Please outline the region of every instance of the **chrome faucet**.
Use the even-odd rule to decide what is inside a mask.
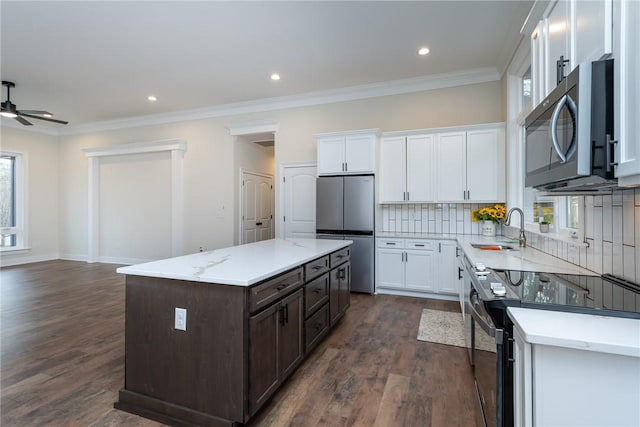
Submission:
[[[514,207],[509,210],[506,216],[505,221],[505,225],[510,226],[511,216],[514,210],[515,211],[519,212],[520,216],[520,224],[519,247],[526,247],[526,238],[524,228],[524,213],[520,208]]]

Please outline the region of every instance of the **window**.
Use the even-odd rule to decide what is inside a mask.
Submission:
[[[521,110],[525,110],[532,102],[532,74],[531,67],[530,65],[521,78]]]
[[[25,248],[25,212],[24,195],[25,191],[24,178],[24,155],[17,153],[2,152],[0,155],[0,251],[23,249]]]

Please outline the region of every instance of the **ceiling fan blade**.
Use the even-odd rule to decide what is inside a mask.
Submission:
[[[23,116],[36,119],[43,120],[56,123],[63,124],[68,124],[68,122],[66,121],[59,120],[48,118],[38,116],[29,114],[26,114],[22,112],[21,111],[20,116]]]
[[[18,113],[21,114],[28,114],[43,115],[47,114],[52,116],[53,114],[47,111],[41,110],[19,110]]]
[[[14,118],[19,122],[24,125],[30,126],[33,124],[28,121],[20,116],[18,116]]]

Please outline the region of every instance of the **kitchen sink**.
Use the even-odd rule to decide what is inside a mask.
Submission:
[[[519,249],[515,246],[502,244],[500,243],[491,244],[493,243],[471,243],[471,247],[483,250],[507,251],[516,251]]]

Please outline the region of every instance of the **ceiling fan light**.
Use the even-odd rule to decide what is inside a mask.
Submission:
[[[53,116],[53,114],[49,113],[45,113],[44,112],[43,117],[50,118],[54,117]]]
[[[17,116],[18,115],[14,113],[9,111],[2,111],[4,112],[0,112],[0,116],[6,117],[9,118],[16,118]]]

